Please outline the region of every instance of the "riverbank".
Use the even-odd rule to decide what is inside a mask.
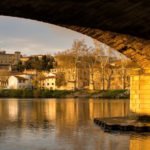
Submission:
[[[69,95],[68,94],[68,98],[69,96],[75,98],[99,98],[114,99],[119,99],[117,98],[124,99],[129,99],[130,95],[129,91],[127,90],[109,90],[101,91],[103,90],[99,91],[95,91],[85,90],[79,90],[81,91],[76,91],[72,93]]]
[[[1,90],[0,91],[0,98],[98,98],[115,99],[119,99],[117,98],[124,99],[128,99],[129,97],[129,91],[127,90],[114,90],[98,91],[80,90],[75,91],[61,90],[54,90],[56,91],[48,90],[13,90],[3,89]]]

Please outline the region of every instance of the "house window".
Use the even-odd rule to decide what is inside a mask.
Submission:
[[[20,83],[24,83],[24,80],[20,80]]]
[[[49,86],[49,83],[46,84]]]
[[[54,83],[51,84],[54,85]]]

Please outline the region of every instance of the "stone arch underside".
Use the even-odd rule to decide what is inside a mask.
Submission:
[[[29,0],[31,1],[23,0],[4,0],[0,2],[0,15],[6,15],[33,19],[50,23],[63,26],[78,32],[85,34],[102,42],[117,50],[122,53],[135,62],[143,69],[150,68],[150,16],[149,18],[150,10],[150,5],[149,0],[144,0],[140,1],[136,0],[116,0],[112,1],[102,0],[85,0],[81,1],[65,0]]]
[[[113,48],[119,52],[123,54],[139,65],[142,69],[146,69],[150,68],[150,40],[146,40],[132,36],[123,34],[116,33],[108,31],[102,31],[104,30],[90,28],[74,26],[63,26],[70,29],[87,35],[99,41],[104,43]]]

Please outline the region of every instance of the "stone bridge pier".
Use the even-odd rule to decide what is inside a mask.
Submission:
[[[131,72],[130,81],[130,108],[131,112],[132,112],[138,115],[139,116],[150,116],[150,68],[148,69],[143,69],[145,70],[139,69],[134,70]]]

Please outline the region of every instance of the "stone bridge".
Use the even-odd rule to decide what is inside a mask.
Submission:
[[[46,22],[66,27],[70,29],[74,30],[92,37],[106,44],[122,53],[138,64],[142,69],[147,71],[141,71],[131,76],[131,104],[133,103],[136,107],[131,110],[139,113],[143,113],[143,109],[145,114],[150,108],[146,106],[150,98],[149,90],[150,91],[150,82],[146,82],[150,80],[149,70],[150,66],[150,16],[149,18],[150,10],[150,5],[149,0],[85,0],[27,0],[0,0],[0,15],[6,15],[27,18]]]

